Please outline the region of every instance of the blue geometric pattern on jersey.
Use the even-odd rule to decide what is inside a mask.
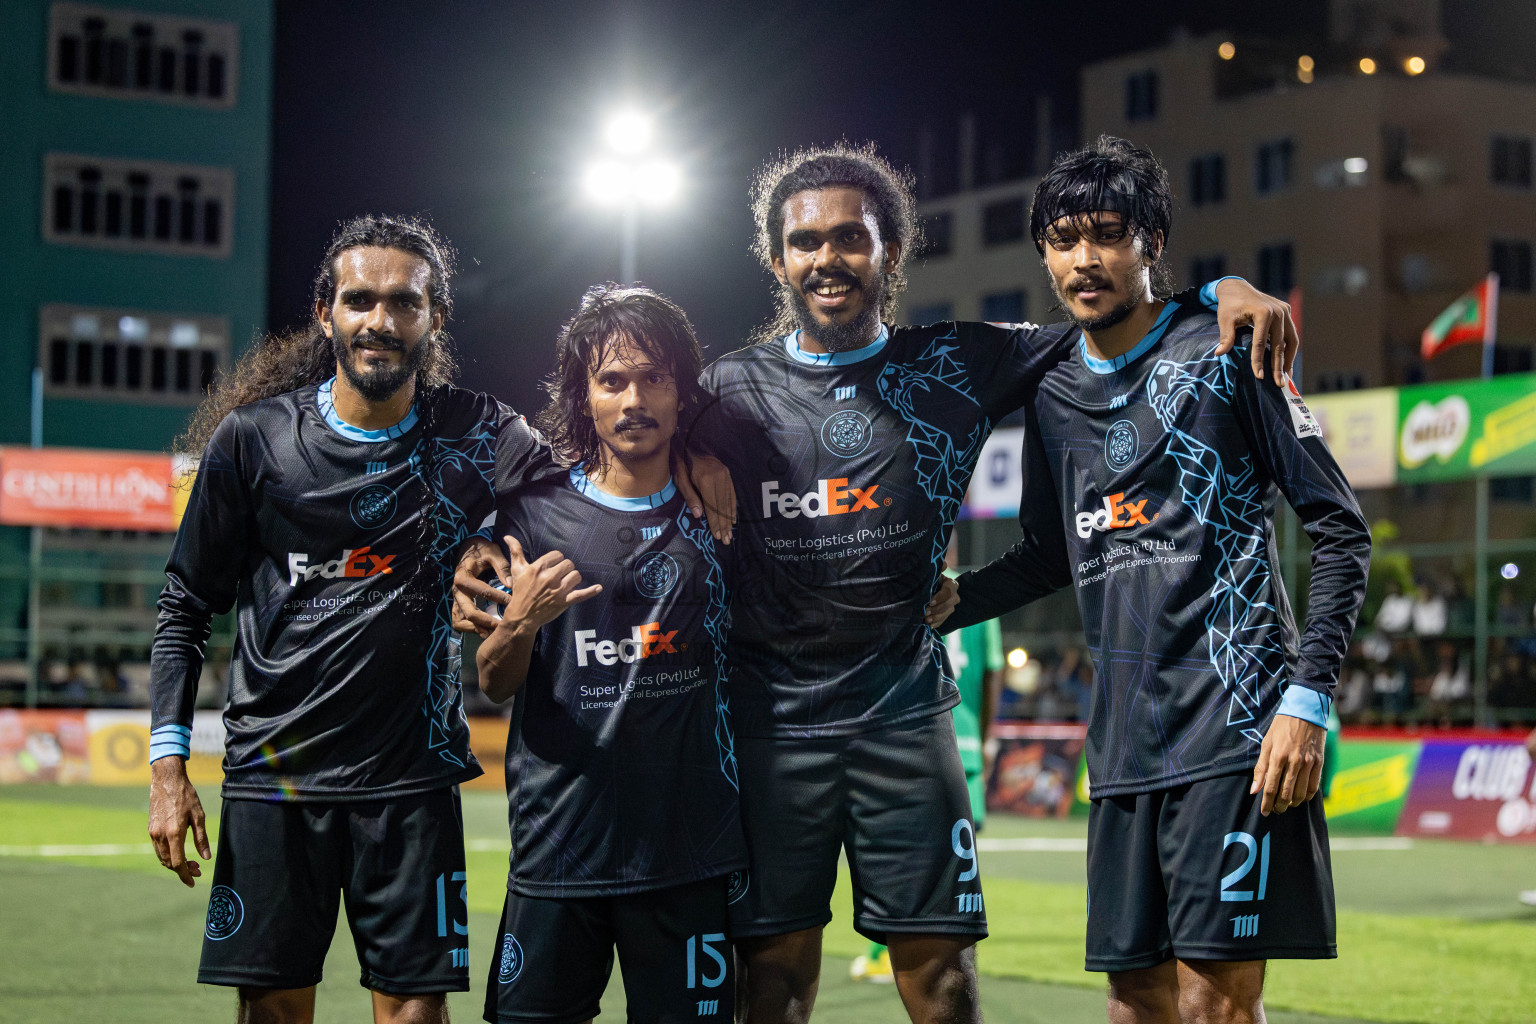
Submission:
[[[914,470],[921,490],[938,507],[939,522],[932,536],[931,561],[933,569],[932,587],[942,571],[950,533],[962,503],[970,472],[992,428],[988,417],[981,415],[969,435],[960,442],[949,432],[924,420],[918,410],[920,403],[936,401],[946,389],[973,406],[978,404],[971,390],[965,367],[955,356],[959,349],[954,328],[947,334],[933,338],[922,354],[908,363],[887,365],[877,383],[882,398],[909,424],[907,439],[915,452]],[[951,678],[939,644],[932,644],[932,656],[945,679]]]
[[[464,509],[450,498],[442,479],[450,470],[469,479],[478,474],[490,496],[494,494],[495,453],[497,434],[493,425],[481,422],[469,433],[457,438],[420,438],[408,460],[413,471],[436,496],[432,508],[430,563],[438,568],[440,586],[446,594],[452,578],[451,557],[472,531]],[[449,747],[455,715],[464,720],[460,686],[460,642],[452,626],[448,602],[435,601],[434,622],[427,651],[428,693],[422,709],[428,721],[428,747],[450,763],[462,767],[464,762]],[[437,446],[431,462],[434,480],[425,479],[421,448],[425,442]]]
[[[1159,359],[1146,385],[1149,403],[1168,435],[1167,452],[1178,464],[1183,501],[1200,523],[1209,527],[1218,555],[1209,613],[1206,618],[1210,662],[1230,695],[1228,726],[1254,723],[1260,705],[1259,690],[1268,681],[1282,678],[1286,666],[1280,631],[1272,627],[1280,617],[1272,601],[1264,599],[1272,591],[1260,478],[1249,455],[1239,459],[1236,471],[1229,471],[1218,452],[1180,427],[1198,420],[1203,390],[1228,405],[1233,405],[1236,362],[1228,356],[1208,357],[1183,363]],[[1262,733],[1251,726],[1240,731],[1254,743],[1262,743]],[[1184,413],[1192,402],[1195,408],[1190,416]]]
[[[704,627],[713,644],[715,664],[715,708],[717,717],[714,732],[719,752],[721,770],[734,789],[739,792],[737,765],[728,700],[726,694],[728,670],[726,651],[727,634],[730,626],[730,604],[723,571],[715,555],[714,540],[704,523],[693,521],[685,507],[678,512],[676,522],[682,535],[694,544],[708,565],[707,584],[709,591],[709,604],[705,614]]]
[[[882,371],[878,384],[880,394],[909,425],[907,438],[915,454],[915,472],[921,489],[939,508],[942,527],[933,532],[933,561],[936,579],[942,568],[949,532],[961,506],[969,473],[989,433],[991,422],[983,415],[963,442],[944,430],[925,421],[917,411],[921,403],[932,400],[945,388],[970,404],[977,405],[963,364],[953,355],[959,351],[953,328],[949,334],[933,338],[925,352],[907,364],[891,364]]]

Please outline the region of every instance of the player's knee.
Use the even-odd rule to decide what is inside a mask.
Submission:
[[[1181,984],[1179,996],[1179,1016],[1182,1024],[1254,1024],[1263,1020],[1262,1009],[1262,974],[1251,978],[1245,973],[1233,973],[1214,980],[1206,979],[1208,983],[1195,985]]]
[[[1111,973],[1109,977],[1109,1017],[1112,1022],[1138,1022],[1142,1024],[1180,1020],[1176,989],[1172,983],[1171,972],[1160,968]]]
[[[971,944],[957,947],[951,940],[901,940],[893,938],[891,954],[898,987],[909,1008],[919,1004],[927,1009],[913,1019],[938,1024],[975,1024],[980,1021],[978,984],[975,966],[975,946]]]

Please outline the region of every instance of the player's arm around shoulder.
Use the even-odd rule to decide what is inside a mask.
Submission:
[[[539,629],[559,616],[569,607],[602,593],[601,584],[581,588],[582,578],[572,562],[559,551],[549,551],[528,562],[518,539],[508,534],[505,538],[508,554],[507,582],[510,589],[501,619],[480,646],[477,656],[480,689],[488,698],[499,703],[513,696],[525,683]]]

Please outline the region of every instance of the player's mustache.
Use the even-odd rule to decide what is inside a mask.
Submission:
[[[377,334],[370,331],[363,331],[354,336],[350,343],[350,347],[354,348],[365,347],[382,350],[404,351],[405,345],[401,340],[391,335]]]
[[[614,424],[614,431],[619,432],[648,427],[655,427],[659,426],[658,422],[649,417],[638,415],[626,415]]]
[[[834,284],[839,283],[846,284],[856,290],[860,288],[860,282],[851,274],[833,272],[831,273],[814,273],[806,279],[803,287],[805,291],[811,291],[825,284]]]
[[[1073,292],[1087,290],[1110,290],[1110,282],[1106,279],[1100,279],[1089,277],[1079,277],[1069,281],[1066,291]]]

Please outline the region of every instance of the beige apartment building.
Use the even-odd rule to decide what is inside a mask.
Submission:
[[[1285,44],[1215,35],[1178,38],[1167,45],[1090,65],[1082,71],[1081,137],[1115,134],[1152,149],[1169,172],[1177,202],[1167,256],[1180,286],[1234,273],[1277,295],[1299,294],[1306,346],[1300,380],[1305,390],[1319,392],[1479,375],[1479,353],[1471,346],[1449,351],[1426,368],[1419,359],[1419,334],[1434,316],[1492,269],[1501,273],[1499,369],[1530,369],[1536,322],[1532,251],[1536,241],[1536,193],[1532,187],[1532,147],[1536,134],[1536,85],[1440,70],[1437,31],[1358,32],[1335,18],[1332,40]],[[1027,234],[1028,198],[1038,178],[933,199],[922,204],[931,250],[913,269],[903,311],[906,319],[1052,320],[1049,286]],[[1438,4],[1419,4],[1429,24],[1438,23]]]

